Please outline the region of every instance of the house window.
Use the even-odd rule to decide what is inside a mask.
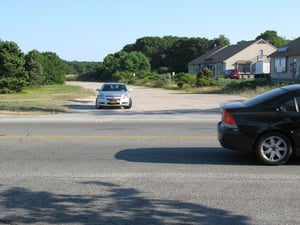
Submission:
[[[263,61],[264,59],[264,51],[262,48],[259,52],[258,62],[259,61]]]
[[[249,73],[250,71],[250,64],[237,64],[237,68],[240,72]]]
[[[286,58],[279,58],[275,59],[275,71],[278,73],[286,72]]]

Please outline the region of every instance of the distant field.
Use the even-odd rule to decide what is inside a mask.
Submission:
[[[48,85],[37,88],[26,89],[20,93],[8,94],[4,94],[0,95],[0,113],[11,114],[52,114],[62,112],[66,112],[68,109],[66,102],[71,100],[75,100],[79,98],[85,98],[96,94],[91,89],[84,89],[83,87],[68,85]]]

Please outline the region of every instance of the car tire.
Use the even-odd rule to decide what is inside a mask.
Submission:
[[[256,146],[256,153],[259,160],[265,164],[272,165],[281,165],[286,163],[290,158],[293,152],[293,150],[290,139],[285,135],[279,132],[270,132],[261,136],[258,140]]]
[[[128,106],[124,107],[126,109],[130,109],[132,106],[132,99],[130,98]]]
[[[98,100],[96,98],[95,104],[95,108],[98,109],[102,109],[102,108],[99,104]]]

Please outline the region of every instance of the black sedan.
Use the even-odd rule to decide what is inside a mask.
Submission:
[[[255,152],[259,160],[266,164],[275,165],[285,164],[289,160],[292,155],[300,156],[300,85],[296,84],[277,88],[241,102],[222,103],[220,107],[222,114],[222,119],[218,124],[218,140],[223,147],[235,150],[244,151],[250,151]]]

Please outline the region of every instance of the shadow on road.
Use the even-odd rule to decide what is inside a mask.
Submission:
[[[194,108],[188,109],[171,109],[149,110],[141,110],[129,109],[125,109],[118,107],[107,108],[101,109],[95,109],[95,105],[91,105],[83,104],[84,105],[76,104],[71,104],[67,105],[64,105],[69,108],[70,111],[67,113],[80,113],[84,112],[86,114],[95,115],[93,116],[110,115],[124,115],[128,114],[137,115],[154,115],[159,114],[163,115],[182,114],[207,114],[205,115],[214,114],[220,114],[220,112],[218,108],[212,109],[192,109]]]
[[[164,163],[196,164],[218,164],[241,165],[258,165],[257,161],[254,154],[248,153],[242,153],[229,150],[221,148],[188,148],[190,147],[182,148],[175,147],[173,148],[148,148],[128,149],[120,151],[115,156],[116,159],[129,161],[134,162]]]
[[[228,225],[236,224],[243,225],[250,224],[248,217],[231,213],[231,212],[219,209],[206,207],[204,205],[172,200],[154,199],[143,197],[141,192],[136,189],[123,187],[117,184],[99,181],[88,181],[86,182],[78,182],[77,185],[81,185],[88,190],[94,190],[93,193],[102,193],[100,194],[80,195],[60,194],[56,194],[48,192],[37,192],[24,188],[15,187],[7,190],[1,193],[1,210],[8,215],[0,217],[0,223],[9,224],[72,224],[91,225],[95,224],[100,225],[116,224],[127,225],[173,225],[177,224],[186,225],[199,225],[203,224],[208,225],[213,225],[217,224]]]
[[[119,152],[114,157],[119,160],[123,160],[133,162],[156,163],[199,164],[236,165],[261,165],[256,158],[255,154],[249,153],[244,153],[230,150],[222,148],[211,148],[207,147],[201,148],[191,148],[187,147],[181,148],[176,147],[172,148],[148,148],[126,149]],[[300,158],[293,158],[289,161],[288,165],[300,165]]]

